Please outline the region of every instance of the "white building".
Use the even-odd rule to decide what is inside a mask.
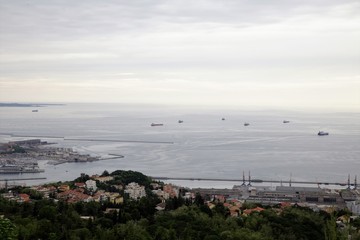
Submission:
[[[125,193],[128,193],[130,198],[133,199],[139,199],[143,197],[146,197],[145,187],[144,186],[140,186],[138,183],[132,182],[126,186]]]
[[[359,200],[357,201],[350,201],[346,202],[346,205],[349,210],[355,215],[360,216],[360,202]]]
[[[158,197],[166,200],[169,199],[169,193],[165,192],[160,189],[156,189],[158,190],[152,190],[152,193],[156,194]]]
[[[86,184],[86,188],[87,190],[95,192],[97,190],[96,181],[92,180],[88,180],[84,183]]]

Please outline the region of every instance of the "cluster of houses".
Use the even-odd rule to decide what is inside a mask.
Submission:
[[[265,210],[259,207],[242,210],[244,202],[263,203],[266,201],[272,200],[270,205],[274,205],[275,199],[280,205],[280,210],[284,208],[295,204],[306,207],[309,207],[316,211],[322,210],[330,212],[339,207],[339,203],[345,202],[349,210],[355,215],[360,215],[360,201],[358,198],[357,190],[349,191],[343,191],[342,196],[337,192],[327,192],[321,189],[317,189],[286,187],[278,188],[277,191],[269,191],[265,189],[258,188],[256,192],[253,188],[248,188],[240,194],[239,189],[195,189],[185,192],[178,187],[171,184],[151,183],[152,193],[158,196],[161,201],[155,208],[160,211],[166,208],[166,200],[177,197],[181,197],[193,202],[197,193],[201,194],[203,197],[207,196],[210,201],[205,202],[210,209],[214,208],[219,202],[229,211],[229,215],[236,217],[241,215],[245,216],[255,212],[260,212]],[[124,201],[124,195],[133,200],[138,200],[147,196],[145,187],[135,182],[131,182],[125,186],[121,185],[110,185],[117,190],[113,192],[106,191],[98,188],[97,183],[105,183],[114,180],[114,176],[103,176],[93,175],[89,180],[72,184],[63,184],[56,187],[52,185],[36,186],[31,187],[30,189],[39,193],[45,198],[52,198],[56,201],[61,200],[71,203],[82,202],[110,202],[116,204],[122,204]],[[31,200],[29,195],[24,193],[20,194],[9,192],[1,195],[5,198],[19,202],[27,202]],[[123,196],[120,192],[124,192]]]
[[[14,193],[10,191],[11,192],[1,194],[1,196],[5,198],[6,199],[13,201],[19,202],[20,203],[29,202],[30,200],[30,195],[26,194],[27,193],[22,193],[20,194]]]
[[[85,182],[75,182],[72,187],[68,184],[63,184],[56,187],[52,185],[36,186],[29,188],[39,193],[45,198],[53,198],[56,200],[62,200],[69,203],[84,202],[106,202],[108,201],[115,204],[122,204],[124,201],[124,196],[120,195],[120,190],[124,190],[124,194],[128,195],[129,199],[138,200],[146,196],[146,192],[145,187],[138,184],[139,183],[132,182],[123,187],[122,185],[110,185],[118,191],[114,192],[109,192],[104,190],[98,189],[97,182],[103,183],[108,182],[114,179],[113,176],[101,176],[95,175]],[[172,197],[179,197],[179,189],[170,185],[166,185],[162,187],[158,184],[153,184],[153,192],[157,195],[164,201]],[[30,196],[27,194],[20,194],[9,191],[8,193],[2,194],[3,197],[12,200],[20,202],[26,202],[30,201]]]

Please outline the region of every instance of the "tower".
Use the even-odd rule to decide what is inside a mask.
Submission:
[[[357,189],[357,175],[355,175],[354,184],[354,190]]]
[[[243,170],[243,182],[241,186],[246,186],[245,178],[245,174]]]
[[[248,186],[251,186],[251,175],[249,170],[249,181]]]

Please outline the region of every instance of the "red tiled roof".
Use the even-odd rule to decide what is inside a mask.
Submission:
[[[266,210],[260,207],[257,207],[252,209],[247,209],[243,211],[245,215],[246,213],[247,215],[252,213],[253,212],[260,212]]]

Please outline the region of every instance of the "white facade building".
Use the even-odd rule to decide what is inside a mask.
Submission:
[[[92,180],[88,180],[84,183],[86,184],[86,190],[87,188],[90,192],[91,191],[95,192],[97,190],[96,181]]]
[[[360,200],[356,201],[350,201],[346,202],[346,205],[349,210],[355,215],[360,216]]]
[[[146,196],[145,188],[144,186],[140,186],[138,183],[132,182],[126,186],[125,193],[128,193],[130,198],[136,200]]]

